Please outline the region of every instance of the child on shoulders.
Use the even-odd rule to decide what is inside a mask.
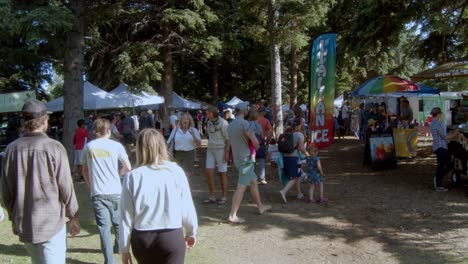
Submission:
[[[309,202],[313,203],[318,202],[323,203],[329,200],[324,196],[324,192],[323,179],[324,175],[320,159],[318,155],[318,149],[316,145],[311,145],[308,150],[310,156],[305,158],[306,162],[306,167],[305,171],[308,184],[309,182]],[[319,190],[320,194],[319,199],[315,200],[314,195],[315,185],[319,185]]]

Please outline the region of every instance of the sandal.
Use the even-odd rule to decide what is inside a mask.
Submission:
[[[217,201],[218,206],[219,205],[223,205],[227,203],[227,199],[226,198],[222,198],[218,200]]]
[[[228,217],[227,222],[231,224],[241,224],[245,222],[245,219],[240,217],[236,217],[234,218]]]
[[[211,197],[202,201],[204,202],[202,203],[207,204],[212,204],[217,203],[217,200],[214,198]]]

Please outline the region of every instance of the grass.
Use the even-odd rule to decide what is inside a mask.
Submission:
[[[67,259],[66,263],[74,264],[97,263],[104,263],[104,258],[100,248],[100,241],[88,190],[86,188],[84,183],[75,183],[75,189],[80,207],[80,218],[81,230],[80,234],[74,237],[67,236]],[[24,247],[22,242],[19,241],[18,237],[13,234],[11,228],[11,222],[4,220],[0,225],[0,263],[31,263],[30,257]],[[210,263],[207,260],[208,256],[199,248],[188,251],[186,259],[186,263]],[[120,254],[114,254],[119,264],[120,262]]]

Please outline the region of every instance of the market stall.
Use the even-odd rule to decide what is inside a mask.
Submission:
[[[364,123],[367,127],[365,129],[365,139],[366,137],[364,164],[377,168],[392,168],[396,167],[396,158],[413,157],[416,155],[416,150],[418,134],[418,130],[415,126],[414,122],[413,109],[416,107],[411,107],[407,97],[416,96],[420,93],[438,93],[438,90],[429,87],[419,86],[398,76],[384,75],[372,79],[362,85],[352,92],[353,96],[366,97],[382,97],[386,99],[379,104],[369,103],[365,113],[366,119]],[[387,107],[390,97],[396,98],[395,111],[392,113],[387,112]]]

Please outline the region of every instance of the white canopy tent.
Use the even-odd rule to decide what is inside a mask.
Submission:
[[[246,102],[242,100],[236,96],[235,96],[233,97],[227,102],[226,103],[226,104],[231,106],[234,107],[238,104],[241,103]]]
[[[118,97],[121,105],[126,105],[123,107],[132,107],[150,105],[155,105],[164,103],[164,99],[162,96],[150,95],[146,93],[141,95],[137,95],[132,93],[128,91],[128,85],[124,83],[122,83],[109,93]]]
[[[110,94],[87,81],[83,85],[83,109],[88,110],[109,109],[122,107],[119,102],[119,98],[117,96]],[[48,111],[55,112],[63,111],[63,107],[64,103],[63,97],[60,97],[47,103],[47,107]]]
[[[180,96],[176,93],[172,91],[172,101],[171,105],[168,106],[175,109],[202,109],[202,105],[201,104],[184,98]],[[160,105],[152,104],[150,105],[142,105],[142,108],[149,109],[158,109]],[[152,97],[148,93],[144,92],[141,93],[146,97]]]
[[[176,109],[201,109],[201,104],[199,103],[194,102],[187,99],[183,98],[174,92],[172,94],[172,107]]]

